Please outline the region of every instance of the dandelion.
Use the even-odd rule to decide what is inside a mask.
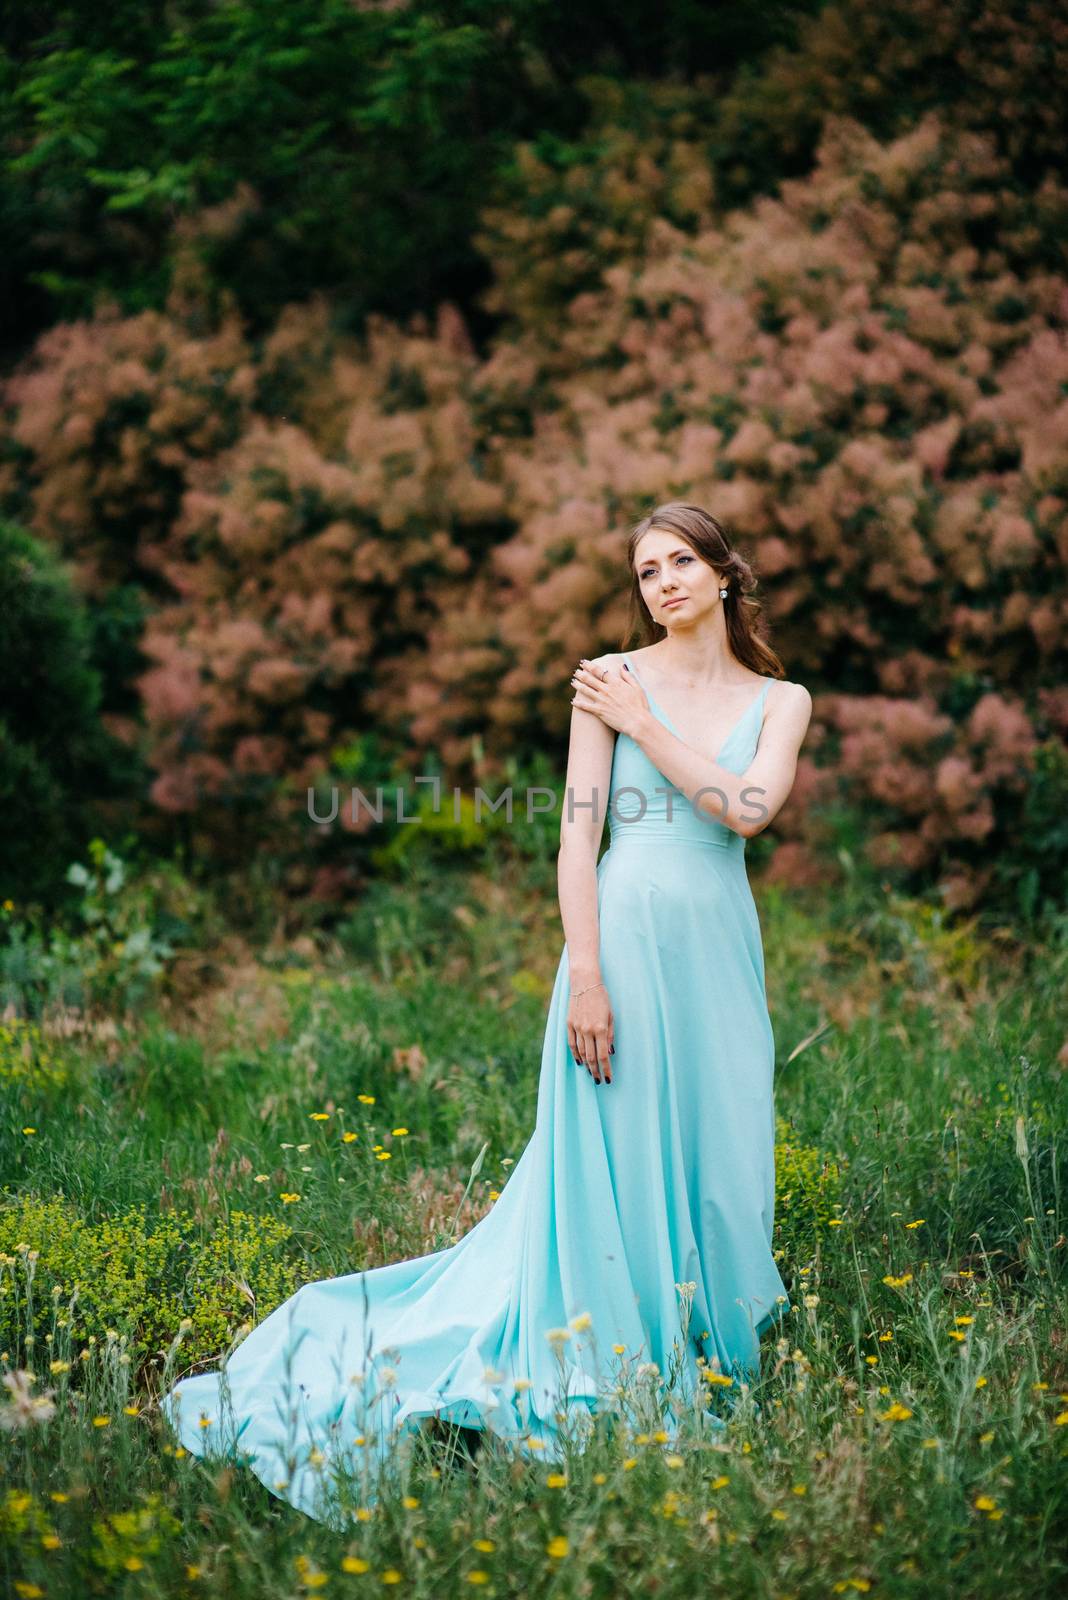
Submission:
[[[391,1152],[382,1150],[377,1153],[376,1159],[380,1161],[388,1161],[391,1157]]]
[[[467,1575],[467,1581],[472,1584],[479,1585],[486,1584],[489,1580],[489,1574],[485,1571],[481,1569],[473,1569]]]
[[[546,1483],[547,1487],[553,1489],[562,1488],[566,1486],[567,1482],[566,1474],[558,1473],[552,1473],[547,1476]]]
[[[888,1275],[883,1277],[883,1283],[894,1288],[902,1287],[913,1279],[913,1275],[910,1271],[899,1276]]]
[[[284,1204],[291,1204],[299,1201],[301,1197],[299,1193],[291,1192],[281,1192],[280,1198]]]
[[[359,1574],[366,1573],[370,1568],[369,1562],[359,1557],[347,1555],[341,1559],[341,1570],[348,1573]]]
[[[975,1381],[975,1388],[978,1389],[987,1385],[987,1378],[984,1376],[978,1376]]]
[[[905,1224],[906,1228],[912,1230],[924,1224],[925,1219],[919,1218]]]
[[[729,1484],[730,1480],[728,1476],[722,1475],[713,1480],[710,1485],[711,1490],[718,1490],[725,1487]]]
[[[984,1494],[977,1497],[974,1503],[976,1509],[982,1511],[989,1512],[996,1509],[996,1503],[994,1499]]]
[[[884,1413],[879,1414],[879,1421],[899,1421],[906,1420],[913,1415],[911,1410],[898,1402],[894,1402]]]
[[[568,1539],[561,1534],[550,1540],[546,1548],[549,1556],[554,1559],[561,1559],[567,1556],[569,1549]]]
[[[407,1127],[400,1126],[392,1129],[393,1136],[400,1137],[408,1136],[409,1131]]]
[[[309,1114],[310,1120],[323,1121],[329,1120],[330,1114],[323,1112]]]
[[[482,1553],[491,1553],[495,1548],[494,1541],[482,1538],[484,1539],[477,1539],[473,1541],[473,1548]]]
[[[390,1568],[383,1571],[381,1575],[381,1581],[387,1584],[394,1585],[402,1582],[402,1575],[398,1570]]]
[[[356,1096],[359,1103],[367,1105],[373,1105],[375,1102],[375,1096],[364,1094],[360,1094]]]
[[[417,1498],[410,1496],[403,1497],[402,1504],[405,1509],[417,1509],[420,1503]]]
[[[622,1354],[625,1353],[625,1345],[617,1343],[613,1345],[613,1351],[618,1354]]]
[[[1060,1426],[1068,1424],[1068,1410],[1057,1415],[1053,1420],[1053,1426]]]
[[[109,1415],[95,1415],[92,1420],[92,1425],[99,1428],[110,1425],[111,1419]]]
[[[636,1467],[638,1463],[638,1457],[629,1457],[623,1461],[622,1466],[624,1471],[629,1471]]]
[[[495,1201],[499,1199],[500,1195],[500,1191],[492,1188],[489,1192],[488,1197],[490,1201]]]
[[[350,1131],[346,1131],[342,1137],[344,1142],[349,1143],[355,1141],[358,1137],[357,1133]]]
[[[959,1315],[954,1317],[954,1324],[958,1326],[970,1325],[974,1323],[974,1318],[969,1315]]]

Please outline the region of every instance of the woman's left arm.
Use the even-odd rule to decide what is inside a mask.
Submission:
[[[798,755],[811,719],[812,699],[804,685],[775,680],[769,688],[758,751],[742,776],[693,750],[652,713],[638,684],[626,673],[604,680],[580,666],[576,672],[576,704],[599,715],[611,727],[631,736],[667,780],[679,790],[696,809],[747,838],[755,836],[770,824],[788,798],[794,783]]]

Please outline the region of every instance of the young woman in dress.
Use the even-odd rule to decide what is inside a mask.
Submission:
[[[269,1489],[316,1519],[334,1521],[333,1466],[361,1477],[369,1499],[375,1467],[404,1433],[435,1419],[459,1429],[487,1430],[546,1460],[560,1454],[574,1413],[594,1415],[625,1373],[656,1383],[672,1374],[693,1393],[705,1371],[743,1381],[757,1374],[759,1336],[790,1308],[772,1251],[774,1196],[773,1036],[766,1003],[761,932],[745,869],[745,841],[772,821],[790,792],[812,704],[803,686],[782,681],[779,661],[751,627],[753,576],[712,515],[675,501],[645,517],[630,535],[631,620],[645,647],[578,664],[557,875],[564,937],[542,1045],[536,1127],[493,1210],[453,1246],[421,1257],[306,1285],[252,1330],[219,1370],[185,1378],[162,1399],[163,1410],[189,1450],[200,1455],[237,1449]],[[612,842],[597,859],[606,814]]]

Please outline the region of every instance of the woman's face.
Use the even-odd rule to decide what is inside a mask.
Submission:
[[[682,535],[671,529],[649,528],[638,542],[635,552],[635,570],[643,599],[653,620],[672,630],[689,626],[721,605],[719,590],[721,586],[720,575],[694,551]]]

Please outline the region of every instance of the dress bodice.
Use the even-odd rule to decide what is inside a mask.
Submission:
[[[681,791],[673,787],[631,736],[619,733],[614,748],[610,782],[608,814],[611,848],[627,840],[651,839],[703,845],[744,853],[746,838],[715,819],[715,815],[696,809]],[[771,678],[766,678],[763,685],[729,730],[717,756],[717,764],[741,776],[756,755]],[[682,737],[643,684],[651,710],[670,731]],[[640,678],[628,653],[623,657],[639,682]]]

